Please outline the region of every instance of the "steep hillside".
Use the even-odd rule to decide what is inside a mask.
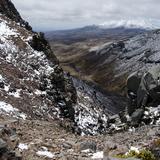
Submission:
[[[48,117],[52,117],[50,114],[54,115],[59,114],[63,114],[63,116],[72,117],[73,119],[73,114],[69,110],[65,111],[65,107],[70,109],[72,106],[72,93],[69,97],[70,92],[67,90],[63,73],[62,69],[57,65],[57,60],[53,54],[51,58],[52,52],[46,42],[41,35],[27,30],[16,23],[1,15],[0,20],[1,49],[1,74],[1,99],[7,103],[10,104],[26,114],[30,117],[36,117],[48,118],[44,113],[48,113]],[[56,108],[61,109],[61,104],[63,103],[63,108],[60,113]],[[5,98],[7,94],[7,98],[3,99]]]
[[[4,14],[4,15],[18,23],[20,23],[20,25],[25,26],[28,30],[32,30],[32,27],[27,23],[29,22],[24,21],[21,17],[17,10],[16,9],[14,5],[11,1],[7,0],[1,0],[0,3],[0,13]]]
[[[69,74],[65,74],[59,64],[48,43],[45,39],[43,34],[34,32],[27,26],[29,26],[20,16],[11,1],[1,1],[0,28],[0,117],[6,121],[21,121],[26,120],[31,121],[35,120],[40,121],[48,121],[60,123],[63,127],[67,128],[71,131],[83,135],[94,135],[100,133],[105,133],[108,127],[108,123],[107,123],[109,116],[119,112],[125,107],[125,99],[115,95],[102,93],[84,82],[72,78]]]
[[[0,32],[1,46],[1,61],[0,65],[1,69],[1,93],[0,97],[3,106],[9,106],[13,108],[8,114],[15,117],[22,117],[34,119],[54,119],[58,118],[60,119],[67,118],[71,121],[72,129],[77,131],[81,134],[96,134],[103,131],[99,127],[99,121],[103,112],[105,119],[101,120],[103,127],[107,129],[106,122],[109,115],[116,113],[125,107],[125,101],[119,96],[119,100],[123,105],[119,106],[117,102],[118,97],[113,95],[107,95],[103,94],[104,98],[98,101],[96,95],[96,90],[91,88],[91,92],[87,100],[84,100],[87,90],[85,85],[81,82],[78,87],[82,87],[84,88],[77,93],[72,81],[72,77],[68,75],[65,76],[62,70],[48,43],[44,38],[42,33],[38,34],[28,30],[1,14]],[[90,119],[87,118],[89,109]],[[86,116],[86,120],[82,124],[82,121]],[[5,113],[4,107],[1,112]],[[91,128],[87,128],[89,124]]]
[[[124,156],[135,150],[138,156],[147,156],[150,160],[154,160],[159,157],[159,128],[155,125],[159,125],[160,111],[158,106],[156,109],[151,108],[150,112],[146,112],[146,117],[157,123],[152,123],[148,126],[141,127],[138,129],[132,128],[122,123],[117,119],[117,115],[126,105],[124,98],[100,89],[94,84],[74,78],[68,73],[64,73],[43,34],[33,32],[27,23],[22,19],[10,0],[2,0],[0,3],[1,12],[0,17],[0,160],[41,160],[52,159],[59,160],[66,159],[85,160],[96,159],[100,160],[105,159],[113,159],[118,160],[120,155]],[[124,45],[120,47],[111,47],[120,50]],[[93,56],[96,52],[92,50]],[[128,49],[130,43],[128,41]]]
[[[89,75],[92,77],[92,80],[97,83],[111,91],[115,91],[121,93],[124,88],[126,77],[131,73],[138,70],[146,70],[155,64],[159,64],[159,53],[160,49],[159,48],[160,34],[159,30],[158,30],[148,33],[139,35],[125,41],[121,41],[113,43],[108,43],[90,48],[89,52],[83,56],[78,58],[81,58],[79,59],[74,63],[81,67],[79,67],[82,73]],[[83,63],[82,64],[79,60],[82,59]]]
[[[102,88],[112,92],[112,91],[123,95],[125,94],[125,82],[128,75],[133,72],[140,69],[142,70],[159,63],[159,30],[154,30],[156,31],[151,31],[147,33],[137,35],[132,38],[127,39],[118,41],[116,40],[112,41],[106,40],[93,40],[81,42],[69,45],[59,44],[60,43],[55,44],[51,43],[52,49],[56,49],[55,53],[63,66],[64,70],[71,72],[75,76],[85,80],[90,81],[98,85]]]

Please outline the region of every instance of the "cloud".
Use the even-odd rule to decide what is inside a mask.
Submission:
[[[37,0],[12,0],[16,7],[20,12],[23,18],[30,22],[34,29],[43,30],[61,29],[79,27],[86,25],[103,23],[111,20],[128,19],[159,19],[160,12],[159,8],[160,4],[160,0]]]

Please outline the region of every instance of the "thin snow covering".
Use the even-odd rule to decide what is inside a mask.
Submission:
[[[95,46],[90,48],[89,51],[90,52],[96,52],[97,53],[101,50],[105,48],[109,45],[113,43],[112,42],[109,42],[105,43],[102,45]]]
[[[127,20],[123,19],[120,20],[113,20],[105,22],[99,25],[99,27],[104,28],[117,28],[121,27],[128,28],[136,28],[147,29],[151,30],[149,29],[156,29],[160,28],[160,25],[158,25],[158,22],[156,26],[154,22],[153,24],[153,20],[136,19]]]
[[[23,119],[24,120],[28,119],[27,118],[27,115],[23,113],[20,113],[19,117]]]
[[[34,93],[37,95],[46,95],[47,94],[46,91],[41,91],[37,89]]]
[[[21,89],[17,89],[19,90],[16,90],[16,92],[9,92],[9,95],[11,95],[15,97],[16,98],[20,98],[20,95]]]
[[[46,56],[43,52],[39,52],[34,50],[33,49],[28,43],[32,38],[32,34],[28,33],[28,37],[25,38],[17,32],[20,32],[9,27],[8,22],[0,18],[0,40],[4,43],[0,43],[0,47],[1,53],[2,54],[4,58],[3,59],[8,62],[14,64],[15,67],[19,67],[21,70],[30,71],[30,76],[28,77],[39,77],[44,74],[49,75],[53,72],[54,72],[54,68],[50,66],[50,62],[48,60]],[[24,52],[15,44],[13,43],[12,36],[20,38],[22,41],[22,43],[25,43],[26,47],[26,51]],[[33,66],[37,65],[36,69],[33,69]]]
[[[17,36],[17,35],[16,31],[8,27],[4,21],[1,21],[1,19],[0,19],[1,23],[0,21],[0,35],[2,37],[8,38],[6,37],[13,36]]]
[[[159,125],[160,123],[160,105],[156,107],[152,107],[146,108],[146,111],[144,113],[144,119],[149,119],[147,118],[151,119],[150,125],[151,124],[155,124]]]
[[[44,156],[48,158],[53,158],[54,156],[54,154],[48,151],[49,150],[45,147],[42,147],[42,150],[36,152],[37,155],[40,156]]]
[[[160,40],[160,33],[159,29],[154,31],[148,32],[144,34],[141,34],[129,39],[130,40],[123,41],[124,45],[124,48],[119,49],[119,42],[110,44],[108,45],[104,45],[96,46],[96,48],[91,48],[91,51],[95,49],[97,49],[95,52],[98,59],[101,59],[101,64],[98,65],[103,65],[107,65],[111,63],[114,64],[114,75],[113,80],[114,78],[118,80],[118,77],[120,77],[128,75],[138,70],[142,70],[145,71],[152,67],[153,65],[158,64],[159,64],[160,60],[160,44],[159,46]]]
[[[38,85],[43,83],[44,79],[41,77],[45,77],[45,81],[47,82],[46,90],[50,90],[53,86],[50,79],[50,75],[54,72],[54,67],[58,66],[49,61],[44,52],[40,52],[35,50],[29,45],[29,41],[32,40],[34,33],[29,32],[23,28],[22,28],[17,24],[9,20],[5,20],[0,16],[0,60],[5,64],[10,64],[13,66],[25,75],[20,81],[21,85],[22,84],[27,81],[30,83],[37,83],[37,87]],[[46,95],[46,92],[42,92],[35,88],[29,92],[29,90],[24,90],[13,88],[17,90],[15,91],[10,91],[12,84],[12,83],[16,82],[16,80],[11,83],[9,79],[4,80],[4,79],[1,75],[0,77],[0,81],[4,81],[4,89],[2,88],[2,92],[5,91],[7,95],[15,97],[16,99],[21,98],[25,95],[23,94],[29,95],[33,97],[37,97],[42,95]],[[59,116],[60,112],[57,106],[57,108],[52,109],[53,111],[51,115],[49,113],[50,107],[48,107],[49,103],[46,104],[46,100],[41,103],[41,106],[39,105],[37,110],[32,112],[37,112],[42,115],[43,112],[43,114],[47,112],[47,114],[51,117],[54,115]],[[17,111],[17,113],[13,112],[14,116],[19,118],[26,119],[26,115]],[[18,79],[17,79],[18,82],[20,80]],[[23,35],[23,31],[24,29],[24,33]],[[34,92],[35,89],[35,94]]]
[[[18,111],[19,110],[15,108],[11,105],[6,103],[7,102],[1,101],[0,102],[0,111],[3,112],[1,111],[9,113]]]
[[[11,116],[15,118],[26,120],[27,116],[26,114],[22,113],[16,108],[15,108],[10,104],[7,103],[3,101],[0,101],[0,113],[7,114],[5,115]]]
[[[0,81],[2,82],[4,79],[2,75],[0,73]]]
[[[95,106],[95,103],[91,97],[90,97],[86,94],[82,92],[78,91],[77,90],[78,101],[77,105],[75,107],[76,114],[75,121],[76,121],[78,126],[81,130],[82,131],[81,135],[92,134],[92,135],[96,135],[99,131],[100,124],[99,121],[101,119],[103,123],[104,124],[102,124],[104,128],[106,127],[108,118],[106,114],[104,114],[102,108],[100,108],[97,106]]]
[[[103,157],[103,151],[99,151],[99,152],[94,153],[92,157],[90,158],[95,159],[102,159]]]
[[[139,153],[139,149],[140,148],[136,147],[131,146],[130,149],[130,151],[135,151],[133,152]]]
[[[28,150],[28,145],[26,144],[20,143],[18,146],[19,149],[22,150]]]
[[[116,106],[115,106],[113,102],[112,97],[107,96],[102,94],[102,93],[97,91],[92,87],[88,85],[82,81],[74,78],[72,78],[73,80],[74,86],[76,87],[77,93],[77,103],[74,108],[75,108],[75,121],[78,127],[78,131],[82,136],[85,135],[95,135],[101,133],[105,133],[108,129],[108,122],[109,116],[116,114],[118,113],[116,113],[118,110]]]

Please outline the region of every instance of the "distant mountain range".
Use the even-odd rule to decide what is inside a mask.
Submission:
[[[97,25],[101,28],[106,28],[104,29],[111,28],[121,28],[136,29],[134,28],[141,29],[150,30],[159,29],[160,27],[160,22],[157,20],[150,20],[138,19],[134,19],[128,20],[123,19],[119,20],[114,20],[102,23],[103,24]]]
[[[135,26],[131,25],[132,27],[129,28],[129,27],[129,23],[125,23],[127,27],[121,25],[124,23],[119,23],[117,26],[116,24],[114,29],[114,25],[110,23],[109,26],[105,25],[107,24],[96,25],[86,26],[82,28],[73,29],[67,30],[61,30],[46,32],[45,34],[46,38],[50,41],[57,41],[61,43],[69,44],[73,43],[87,40],[92,39],[107,39],[111,40],[112,37],[118,39],[116,40],[129,38],[138,34],[140,34],[148,31],[147,29],[139,27],[139,28]],[[110,25],[110,28],[107,27],[109,27]],[[132,24],[131,22],[130,24]]]

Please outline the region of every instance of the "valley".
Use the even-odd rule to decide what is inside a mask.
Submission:
[[[160,50],[160,30],[151,30],[144,28],[135,28],[134,24],[125,23],[127,27],[121,25],[116,28],[105,28],[95,25],[74,29],[48,32],[44,33],[34,31],[29,23],[24,20],[14,5],[10,0],[1,0],[0,3],[0,160],[93,160],[159,160],[160,154],[160,104],[159,100]]]

